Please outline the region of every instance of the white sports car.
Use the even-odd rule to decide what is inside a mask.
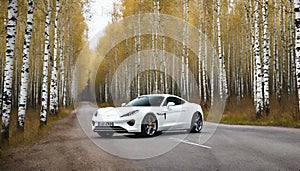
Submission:
[[[123,103],[121,107],[116,108],[112,107],[100,108],[93,114],[92,121],[92,130],[103,137],[108,137],[112,136],[114,132],[123,133],[123,132],[140,134],[143,136],[152,136],[162,131],[173,130],[186,130],[198,133],[202,130],[204,121],[202,108],[199,104],[190,103],[183,99],[174,95],[164,94],[154,94],[152,95],[145,95],[138,97],[127,104]]]

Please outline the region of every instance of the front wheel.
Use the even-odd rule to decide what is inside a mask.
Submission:
[[[112,137],[114,133],[115,132],[97,132],[99,136],[100,135],[102,137],[107,138]]]
[[[146,137],[150,137],[155,135],[157,132],[158,127],[158,123],[156,118],[153,114],[149,114],[145,116],[142,122],[141,131],[141,135]]]
[[[191,121],[190,132],[193,133],[200,133],[203,127],[203,121],[202,116],[201,114],[197,112],[197,113],[194,114],[192,119]]]

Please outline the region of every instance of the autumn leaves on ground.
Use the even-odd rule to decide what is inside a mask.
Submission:
[[[1,7],[0,38],[1,75],[0,82],[2,132],[9,130],[9,138],[2,137],[2,150],[7,150],[8,144],[12,147],[27,145],[46,136],[53,123],[69,113],[74,101],[74,93],[77,100],[89,100],[94,94],[99,104],[112,104],[113,99],[118,99],[118,103],[125,102],[141,94],[158,93],[176,94],[190,101],[198,99],[197,103],[201,104],[206,112],[216,105],[218,100],[227,101],[222,122],[230,124],[246,124],[300,127],[299,98],[297,94],[300,90],[300,72],[300,56],[297,52],[296,35],[300,20],[295,20],[295,12],[299,12],[299,1],[275,0],[251,0],[247,1],[225,0],[128,0],[116,1],[111,14],[112,20],[99,42],[95,51],[89,49],[87,44],[88,30],[84,16],[89,16],[89,1],[73,0],[42,0],[24,1],[11,0],[0,2]],[[133,37],[127,37],[112,48],[107,50],[115,35],[122,33],[129,24]],[[142,35],[141,24],[145,22],[140,16],[151,13],[149,23],[151,34]],[[182,21],[182,28],[176,28],[172,25],[165,25],[167,15],[176,17]],[[182,42],[163,35],[166,28],[173,28],[174,33],[183,37]],[[131,61],[125,64],[124,77],[114,76],[116,69],[129,57]],[[199,47],[195,53],[189,46],[196,37]],[[150,51],[146,62],[141,62],[141,51]],[[189,28],[192,26],[198,30],[197,35],[190,35]],[[134,15],[136,19],[124,24],[122,20]],[[167,61],[166,52],[174,55],[173,61]],[[140,72],[146,65],[156,69]],[[77,81],[71,79],[75,72]],[[173,75],[166,74],[169,69]],[[194,79],[198,85],[191,84]],[[174,77],[181,79],[178,83]],[[33,14],[31,8],[35,4]]]

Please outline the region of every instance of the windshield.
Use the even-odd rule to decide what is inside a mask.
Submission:
[[[141,96],[129,102],[126,106],[160,106],[162,102],[164,99],[164,97],[162,96]]]

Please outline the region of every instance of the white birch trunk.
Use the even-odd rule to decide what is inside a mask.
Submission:
[[[220,18],[220,9],[221,7],[220,0],[218,0],[216,1],[217,5],[217,42],[218,50],[219,66],[219,91],[221,101],[223,98],[223,71],[222,67],[223,68],[222,64],[223,62],[221,42],[221,35]]]
[[[160,19],[160,33],[162,33],[161,40],[161,48],[162,50],[160,52],[160,65],[159,63],[160,69],[160,86],[161,84],[160,88],[161,92],[165,93],[165,82],[164,75],[162,71],[164,70],[164,54],[163,52],[165,39],[163,35],[163,23],[162,25],[163,21],[161,16]],[[160,9],[159,2],[158,4],[158,9]]]
[[[216,56],[212,55],[211,66],[211,92],[210,91],[211,95],[211,107],[215,106],[214,105],[214,69],[215,57]],[[212,39],[214,44],[215,40],[214,42],[215,39],[215,35],[214,37],[215,31],[215,24],[214,17],[215,19],[214,14],[215,9],[214,4],[214,0],[213,1],[212,3],[213,5],[212,9],[213,8],[212,12],[213,10],[212,21]]]
[[[230,94],[230,65],[231,55],[231,51],[230,47],[231,49],[230,41],[231,37],[230,32],[230,27],[229,22],[230,18],[230,14],[232,11],[234,3],[233,0],[229,0],[228,11],[227,18],[227,22],[226,20],[227,24],[227,69],[228,67],[227,74],[227,79],[229,87],[227,90],[228,92],[226,93]],[[226,73],[226,70],[223,72]],[[225,53],[225,51],[222,52]],[[224,54],[223,58],[225,56]],[[225,58],[224,61],[225,63]],[[227,87],[227,82],[226,85]]]
[[[184,0],[183,3],[183,16],[185,23],[184,22],[183,37],[183,41],[182,58],[182,63],[181,84],[181,92],[184,93],[180,95],[183,96],[188,100],[188,96],[187,89],[188,89],[187,81],[188,77],[187,79],[188,74],[185,72],[189,69],[185,67],[189,65],[185,63],[185,61],[187,62],[188,61],[187,52],[187,47],[186,49],[187,43],[187,31],[188,13],[187,6],[188,0]]]
[[[58,0],[56,0],[56,10],[54,27],[54,46],[53,63],[51,75],[50,94],[50,110],[51,114],[57,114],[58,110],[58,79],[57,59],[57,53],[58,31],[57,26],[58,28],[58,14],[60,6],[60,1]]]
[[[63,49],[64,51],[64,36],[62,36],[62,38],[59,49],[60,49],[60,72],[61,86],[61,90],[62,102],[64,109],[66,106],[66,87],[65,82],[66,84],[65,79],[65,63]]]
[[[254,1],[250,0],[249,1],[249,9],[250,17],[251,33],[251,65],[251,79],[253,83],[253,87],[254,103],[255,107],[257,103],[257,90],[256,83],[257,81],[255,77],[257,72],[255,66],[255,48],[254,50],[255,42],[255,33],[254,18],[252,14],[253,13],[252,2]]]
[[[240,65],[239,74],[240,76],[239,81],[239,85],[240,91],[239,89],[240,93],[240,98],[243,98],[243,95],[244,91],[243,93],[244,88],[244,84],[243,79],[244,75],[243,77],[243,71],[242,58],[239,58],[239,67]],[[244,52],[244,47],[246,47],[248,46],[245,46],[244,41],[245,40],[242,40],[242,44],[241,46],[242,48],[240,50],[240,56],[244,55],[245,51]],[[244,29],[242,32],[245,34]]]
[[[222,80],[224,81],[222,81],[224,92],[224,99],[227,99],[228,93],[228,87],[226,73],[225,61],[224,56],[225,56],[224,54],[225,50],[223,50],[222,61],[222,71],[223,69],[222,73],[222,77],[223,75]],[[224,46],[223,47],[224,49]]]
[[[288,23],[288,58],[288,85],[289,95],[293,94],[294,92],[294,74],[295,76],[293,69],[294,68],[293,66],[295,62],[294,61],[294,57],[293,40],[293,29],[292,24],[293,20],[292,12],[293,14],[292,8],[293,2],[291,1],[289,1],[288,18],[289,18]]]
[[[256,90],[256,113],[257,117],[260,117],[263,109],[263,103],[262,80],[261,65],[260,48],[259,29],[259,15],[258,0],[255,0],[255,4],[254,15],[255,15],[254,19],[255,37],[254,51],[255,55],[255,70]]]
[[[2,96],[3,88],[3,84],[4,78],[3,80],[4,76],[4,56],[3,58],[2,54],[0,54],[1,60],[1,71],[0,75],[1,73],[0,78],[0,115],[2,118]],[[3,20],[4,26],[3,30],[4,29],[6,28],[6,20],[5,16]],[[2,37],[0,37],[0,41],[2,42]]]
[[[297,83],[298,99],[298,104],[299,106],[298,110],[300,110],[300,1],[298,0],[294,0],[294,4],[295,18],[295,37],[296,61],[296,79]]]
[[[290,9],[291,19],[289,19],[290,23],[290,46],[291,64],[291,85],[292,95],[296,90],[296,70],[295,53],[294,39],[295,35],[295,25],[294,27],[295,21],[295,17],[293,9],[293,6],[294,2],[292,1],[290,1]]]
[[[105,96],[105,102],[108,102],[108,74],[106,74],[105,79],[105,83],[104,81],[105,87],[105,94],[104,92]]]
[[[157,18],[159,15],[159,10],[157,10],[157,0],[153,0],[154,6],[153,5],[154,9],[154,23],[153,25],[155,29],[155,36],[154,41],[155,39],[153,46],[154,63],[154,75],[155,89],[156,94],[158,91],[158,85],[157,68],[157,58],[158,54],[157,56],[158,42],[157,44],[158,36],[158,18]]]
[[[116,75],[115,84],[114,89],[115,87],[114,93],[115,99],[119,99],[119,85],[118,80],[119,82],[119,77],[120,76]],[[114,52],[115,56],[115,68],[117,68],[118,64],[118,48],[115,48],[115,54]]]
[[[207,41],[207,36],[205,33],[205,45],[204,43],[205,49],[204,48],[205,52],[205,53],[203,57],[202,68],[202,76],[203,82],[202,80],[203,86],[202,85],[203,89],[203,98],[205,104],[207,101],[207,95],[208,97],[207,92],[208,85],[207,72],[207,58],[208,52],[207,43],[208,39]]]
[[[152,64],[152,58],[154,62],[154,66],[156,66],[155,61],[156,63],[155,56],[155,23],[156,25],[155,17],[156,19],[155,14],[151,14],[153,15],[152,20],[151,35],[151,54],[152,52],[151,61]],[[151,78],[149,79],[151,79],[155,82],[156,77],[155,76],[155,71],[154,73],[150,72],[151,76]],[[153,1],[154,3],[154,9],[153,13],[155,13],[156,4],[155,0]],[[149,93],[152,93],[152,90],[149,91],[151,92]],[[152,83],[151,83],[151,85],[152,87]],[[151,90],[153,88],[151,87]]]
[[[21,82],[19,98],[18,109],[18,126],[23,128],[24,124],[25,116],[27,101],[27,97],[29,78],[28,79],[29,74],[30,58],[30,45],[32,36],[33,22],[33,18],[34,4],[33,0],[28,0],[28,4],[27,21],[26,26],[24,43],[23,50],[22,64],[21,77]]]
[[[279,62],[279,58],[278,53],[279,55],[278,44],[278,33],[276,21],[277,21],[277,13],[275,9],[274,14],[274,45],[273,49],[274,48],[273,52],[274,60],[273,72],[274,76],[274,89],[276,96],[277,99],[280,99],[281,90],[280,87],[280,79]],[[277,0],[274,0],[274,7],[276,10],[277,6]],[[279,11],[281,11],[280,9]],[[281,14],[280,15],[281,17]]]
[[[140,79],[141,63],[140,59],[141,43],[141,21],[140,10],[141,10],[140,8],[141,0],[138,1],[139,5],[137,6],[139,6],[138,13],[138,35],[137,50],[137,56],[138,54],[137,59],[138,57],[137,62],[137,95],[139,96],[141,95],[140,90]]]
[[[268,24],[268,0],[264,0],[263,3],[262,10],[263,14],[263,85],[264,105],[263,105],[266,112],[269,113],[270,108],[269,95],[269,90],[270,66],[270,40]]]
[[[50,20],[51,16],[50,5],[49,0],[46,0],[47,9],[46,13],[45,32],[45,47],[44,52],[43,71],[42,81],[41,100],[40,124],[46,124],[47,118],[48,100],[48,67],[49,63],[50,47]]]
[[[281,54],[280,58],[282,59],[281,62],[281,68],[280,73],[281,71],[280,78],[280,94],[279,98],[280,100],[283,92],[283,84],[286,84],[286,44],[285,21],[285,5],[283,1],[281,0],[280,1],[280,24],[281,42]]]
[[[205,21],[204,24],[205,30],[204,37],[205,41],[204,46],[205,46],[204,49],[205,52],[204,53],[202,65],[202,77],[203,81],[202,79],[203,87],[202,85],[203,89],[203,98],[205,104],[207,102],[207,98],[209,95],[207,93],[208,87],[208,83],[207,66],[207,62],[208,50],[207,45],[208,47],[207,42],[208,42],[207,33],[207,26],[208,26]],[[208,9],[209,8],[205,7],[205,20],[208,20]]]
[[[186,97],[188,101],[190,97],[189,84],[189,53],[187,45],[188,47],[188,40],[189,42],[188,37],[189,35],[188,30],[189,14],[189,0],[185,0],[185,22],[186,20],[185,27],[186,27],[185,30],[186,34],[185,32],[185,44],[186,42],[185,49],[185,53],[186,69]]]
[[[164,54],[163,52],[165,39],[164,36],[162,36],[161,41],[161,45],[162,51],[159,52],[161,52],[160,55],[160,61],[159,65],[160,69],[160,91],[163,93],[165,93],[165,83],[164,74],[162,72],[164,69]],[[161,25],[161,31],[163,30]]]
[[[127,84],[126,89],[127,87],[126,96],[126,100],[128,100],[129,102],[130,98],[131,91],[130,86],[131,88],[130,82],[127,82],[128,79],[129,80],[131,80],[129,69],[130,69],[130,63],[129,61],[126,65],[126,71],[125,71],[127,78],[128,76],[127,80],[126,79],[125,82]],[[127,59],[129,55],[128,48],[129,47],[128,44],[128,38],[126,37],[125,43],[126,55],[126,59]]]
[[[220,16],[221,14],[221,4],[220,0],[217,0],[217,37],[218,47],[219,65],[219,89],[220,97],[221,101],[225,96],[226,99],[227,90],[226,75],[225,66],[224,62],[222,49],[221,34]]]
[[[228,9],[228,10],[229,15],[232,11],[234,6],[234,0],[229,0]]]
[[[175,79],[177,76],[177,72],[175,72],[175,64],[176,54],[175,47],[176,47],[174,44],[173,51],[172,66],[172,74],[173,74],[175,78],[172,78],[172,92],[171,90],[172,94],[175,94],[175,87],[176,83]]]
[[[17,0],[9,0],[8,5],[8,20],[6,36],[6,57],[4,73],[4,78],[2,100],[2,131],[1,129],[2,135],[6,138],[8,138],[10,118],[11,111],[12,95],[12,83],[14,67],[14,52],[15,48],[16,32],[17,17],[18,11],[18,4]]]
[[[199,11],[199,15],[198,18],[199,16],[198,25],[198,40],[199,44],[198,49],[198,80],[199,96],[201,101],[202,97],[202,80],[201,76],[202,74],[201,72],[203,69],[201,65],[201,61],[204,62],[204,59],[202,57],[202,49],[201,51],[202,45],[201,47],[202,41],[201,35],[202,19],[200,9],[200,7],[199,0],[197,0],[196,3],[197,3],[197,7]]]
[[[162,56],[164,71],[164,82],[163,80],[164,84],[164,92],[168,94],[169,92],[168,85],[167,68],[166,63],[165,48],[165,38],[163,35],[162,40]],[[163,19],[162,21],[164,21]],[[162,34],[164,34],[163,32]]]

